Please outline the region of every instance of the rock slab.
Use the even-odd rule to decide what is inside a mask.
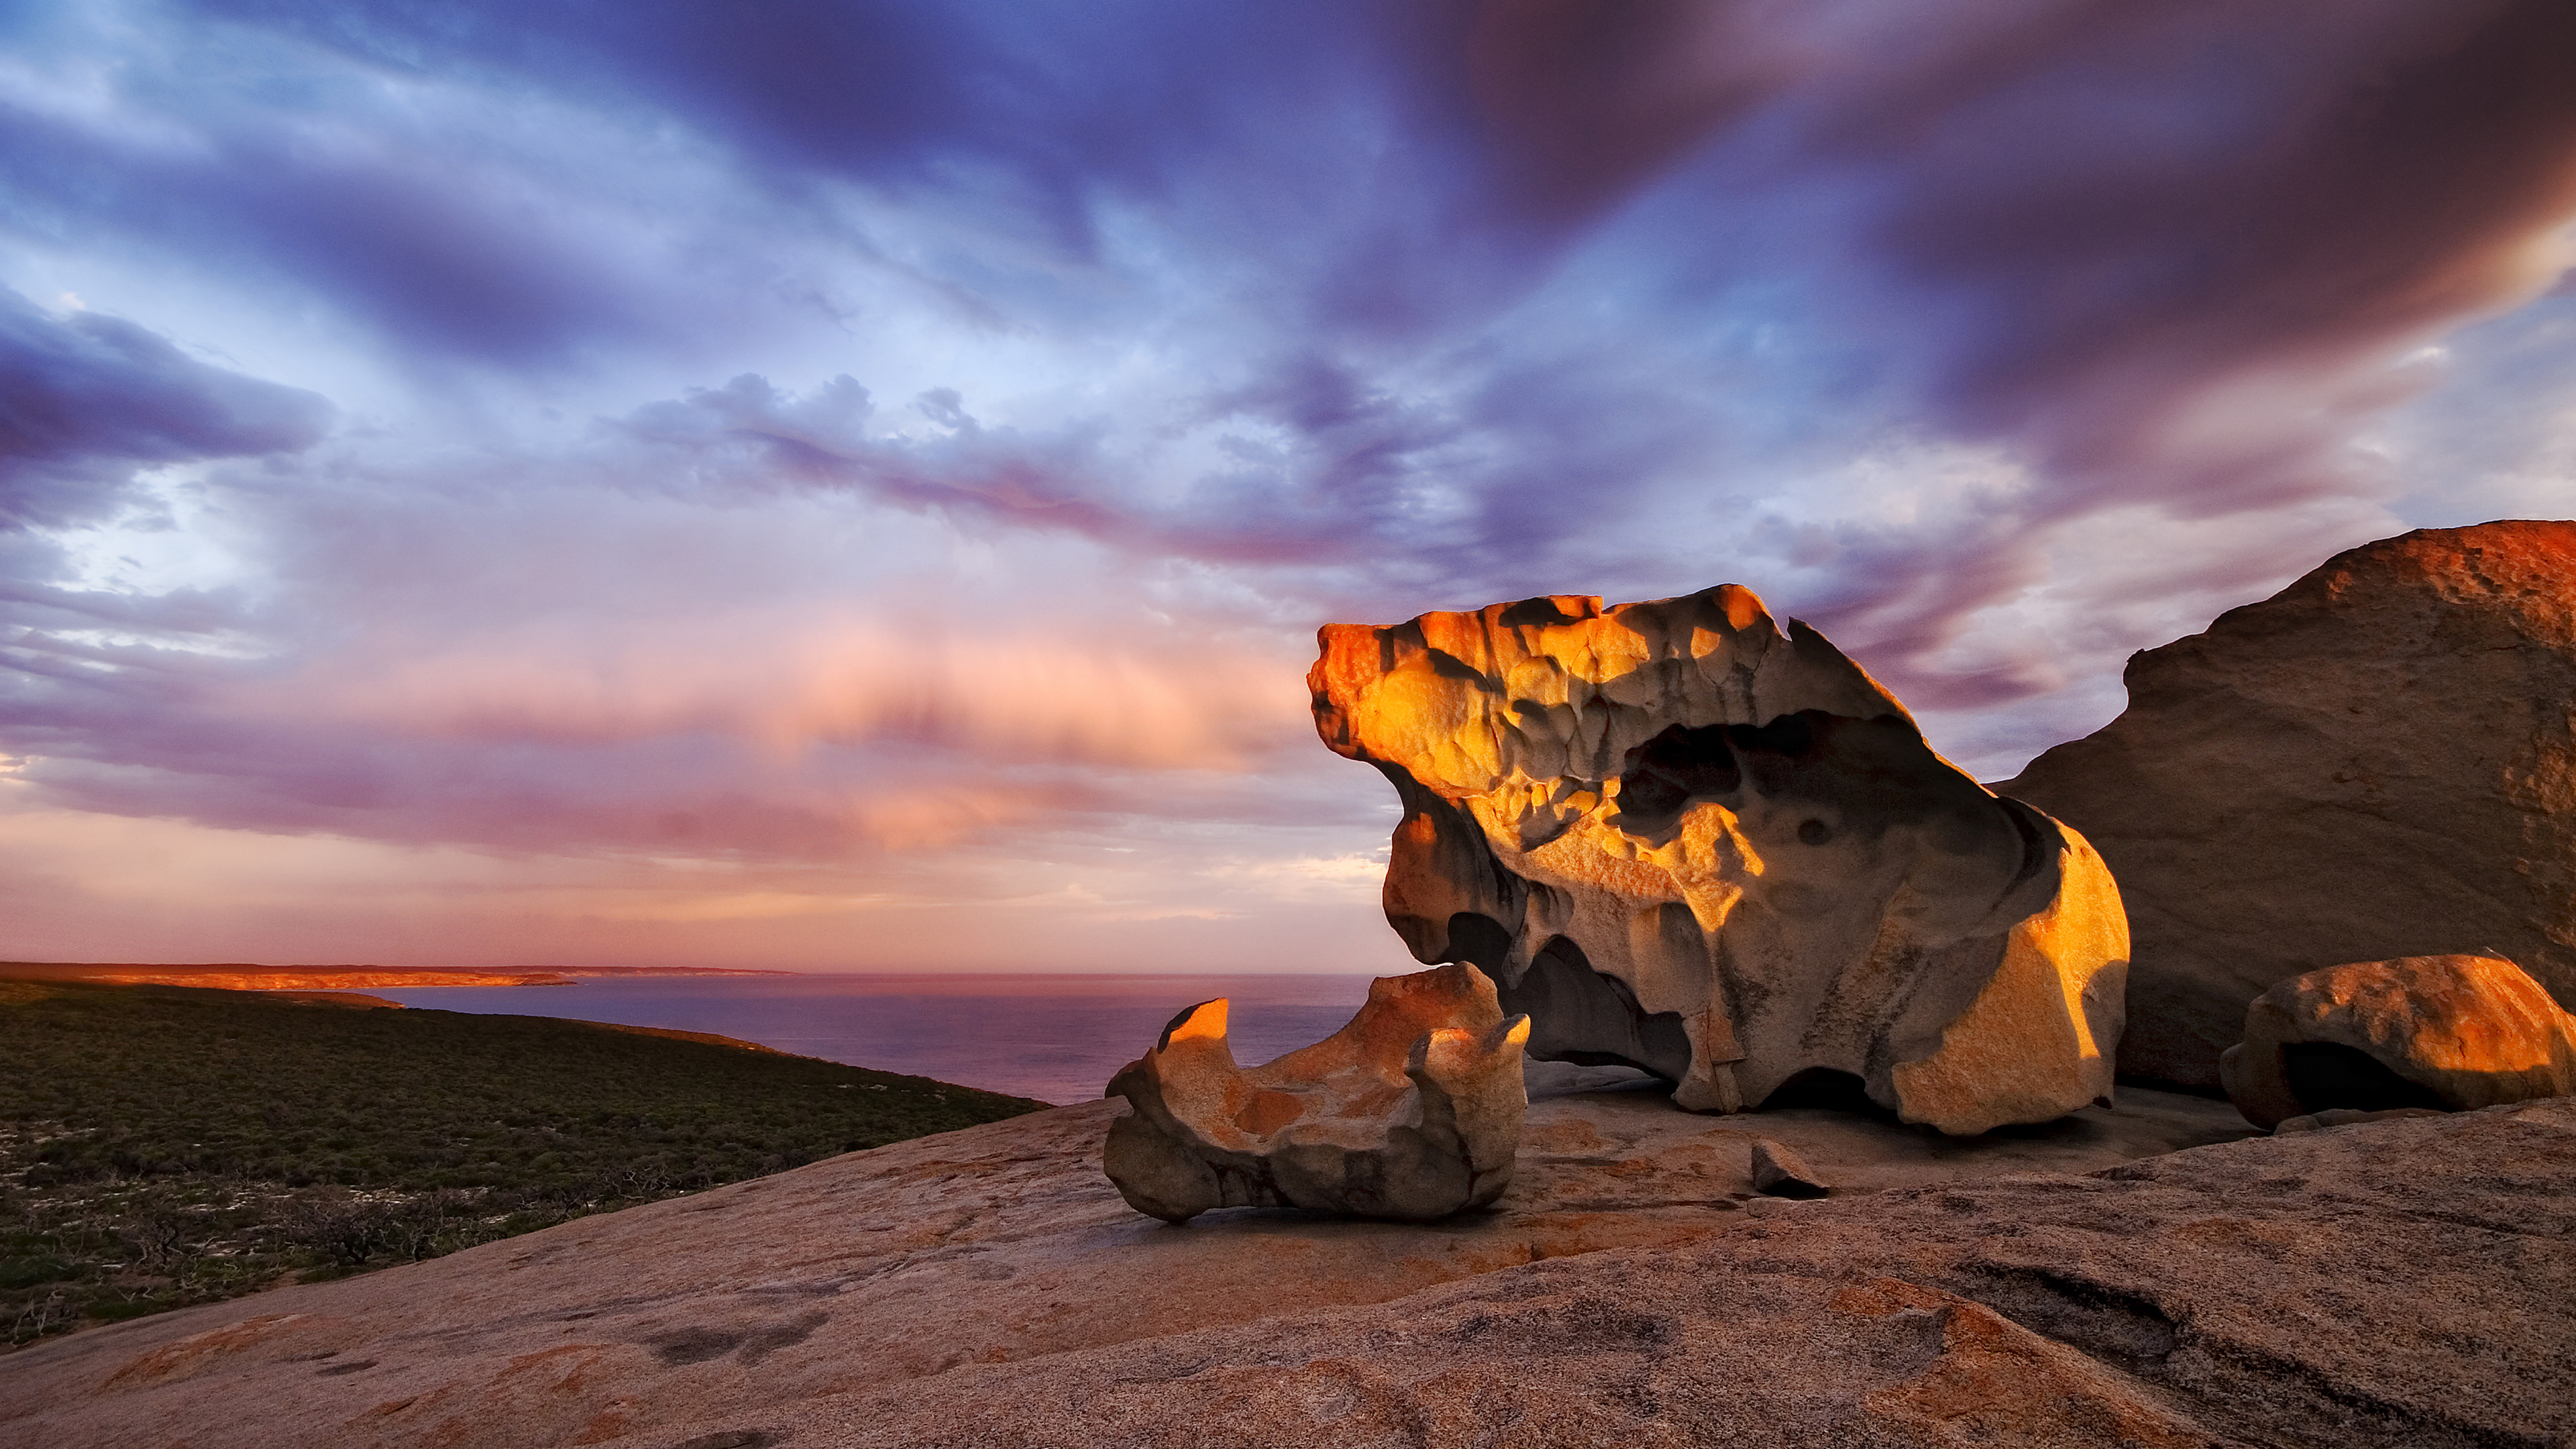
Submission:
[[[1499,984],[1503,1009],[1531,1016],[1533,1056],[1580,1062],[1625,1061],[1676,1083],[1676,1102],[1699,1111],[1740,1111],[1807,1071],[1850,1073],[1879,1105],[1957,1135],[2052,1118],[2110,1095],[2128,944],[2118,888],[2087,842],[2037,810],[1994,796],[1933,752],[1901,704],[1820,634],[1793,620],[1784,629],[1748,590],[1728,585],[1679,598],[1605,608],[1597,597],[1552,596],[1384,626],[1327,625],[1309,682],[1320,736],[1335,752],[1380,768],[1402,799],[1383,896],[1388,919],[1420,961],[1473,961]]]
[[[1102,1156],[1105,1172],[1131,1207],[1174,1224],[1221,1207],[1282,1206],[1401,1221],[1429,1221],[1493,1203],[1510,1184],[1527,1105],[1522,1066],[1529,1019],[1502,1017],[1492,983],[1471,965],[1459,963],[1405,976],[1377,979],[1351,1022],[1326,1040],[1249,1070],[1236,1065],[1227,1040],[1227,1001],[1202,1002],[1176,1016],[1147,1055],[1121,1069],[1108,1088],[1134,1108],[1110,1126]]]
[[[2576,1092],[2576,1021],[2511,961],[2488,957],[2441,956],[2346,964],[2280,982],[2256,998],[2246,1011],[2243,1042],[2221,1055],[2221,1072],[2230,1098],[2254,1125],[2270,1129],[2290,1119],[2342,1109],[2370,1112],[2410,1108],[2463,1110]]]
[[[2030,1132],[1966,1140],[1805,1108],[1751,1119],[1681,1115],[1651,1092],[1534,1101],[1521,1174],[1493,1211],[1426,1225],[1335,1220],[1279,1209],[1229,1209],[1175,1231],[1126,1209],[1089,1156],[1116,1103],[1087,1104],[909,1142],[367,1276],[83,1332],[0,1364],[0,1441],[81,1449],[531,1449],[535,1446],[1103,1446],[1812,1446],[2563,1446],[2575,1435],[2576,1103],[2563,1099],[2123,1157],[2205,1137],[2224,1104],[2141,1091]],[[1848,1194],[1823,1202],[1743,1201],[1748,1121],[1832,1171]]]
[[[2576,1003],[2576,521],[2512,521],[2406,534],[2339,554],[2271,599],[2226,613],[2205,632],[2132,657],[2127,710],[2100,732],[2045,752],[2017,778],[1995,787],[2080,829],[2116,873],[2130,917],[2129,1023],[2118,1056],[2123,1073],[2192,1086],[2219,1085],[2218,1055],[2236,1040],[2246,1003],[2276,981],[2338,963],[2448,954],[2500,955],[2522,964],[2563,1007]]]

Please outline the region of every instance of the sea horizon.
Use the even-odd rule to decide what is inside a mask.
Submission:
[[[382,987],[364,992],[415,1009],[555,1018],[714,1033],[798,1054],[1061,1104],[1097,1099],[1119,1067],[1143,1054],[1175,1013],[1218,996],[1231,1000],[1230,1038],[1237,1061],[1251,1066],[1322,1039],[1346,1023],[1365,998],[1371,975],[1328,973],[996,972],[800,972],[588,977],[560,985]]]

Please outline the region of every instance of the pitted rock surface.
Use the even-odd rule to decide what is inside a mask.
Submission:
[[[1500,985],[1503,1010],[1532,1017],[1531,1055],[1579,1062],[1626,1061],[1677,1083],[1676,1101],[1698,1111],[1740,1111],[1809,1071],[1851,1074],[1878,1104],[1955,1134],[2048,1119],[2110,1096],[2128,946],[2119,890],[2083,838],[2030,807],[1994,796],[1933,752],[1901,704],[1811,627],[1778,624],[1749,591],[1726,585],[1682,598],[1604,607],[1598,598],[1554,596],[1383,627],[1327,625],[1309,682],[1320,736],[1338,753],[1379,767],[1402,798],[1383,898],[1389,919],[1418,960],[1474,962]]]
[[[2576,521],[2516,521],[2411,533],[2339,554],[2271,599],[2225,613],[2205,632],[2132,657],[2127,710],[2099,733],[2049,750],[1997,791],[2029,802],[2081,830],[2117,874],[2135,942],[2121,1072],[2170,1082],[2217,1086],[2219,1054],[2237,1040],[2247,1002],[2279,980],[2340,963],[2447,954],[2501,955],[2520,964],[2564,1007],[2576,1006]]]

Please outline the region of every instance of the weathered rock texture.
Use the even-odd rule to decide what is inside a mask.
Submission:
[[[1492,1203],[1509,1185],[1527,1106],[1521,1066],[1528,1018],[1503,1019],[1492,983],[1471,965],[1459,964],[1376,981],[1353,1021],[1326,1040],[1250,1070],[1236,1066],[1227,1039],[1227,1001],[1204,1002],[1176,1016],[1148,1055],[1122,1069],[1108,1088],[1135,1108],[1110,1127],[1104,1151],[1104,1170],[1137,1211],[1178,1223],[1216,1207],[1285,1206],[1404,1221],[1428,1221]]]
[[[2499,522],[2466,529],[2418,531],[2340,554],[2272,599],[2225,613],[2204,633],[2134,656],[2128,667],[2129,708],[2101,732],[2049,750],[1998,792],[2028,801],[2082,830],[2118,875],[2135,945],[2121,1070],[2174,1083],[2217,1085],[2219,1053],[2236,1040],[2246,1002],[2275,981],[2334,963],[2457,953],[2501,954],[2520,963],[2565,1006],[2576,1002],[2576,522]]]
[[[1383,627],[1328,625],[1310,681],[1320,735],[1337,753],[1379,766],[1403,799],[1383,897],[1390,921],[1419,960],[1472,960],[1500,985],[1503,1010],[1530,1014],[1535,1057],[1632,1063],[1678,1084],[1676,1101],[1695,1110],[1737,1111],[1813,1068],[1855,1074],[1877,1103],[1954,1134],[2047,1119],[2110,1095],[2128,941],[2117,888],[2084,839],[2034,809],[1992,795],[1930,750],[1901,704],[1811,628],[1778,626],[1751,592],[1729,585],[1682,598],[1604,608],[1595,597],[1548,597]]]
[[[2244,1140],[2123,1164],[2121,1157],[2204,1139],[2226,1104],[2136,1090],[2040,1129],[1962,1140],[1821,1110],[1766,1113],[1757,1124],[1835,1177],[1830,1202],[1745,1201],[1749,1119],[1677,1114],[1647,1091],[1533,1101],[1522,1171],[1494,1211],[1422,1226],[1234,1209],[1174,1231],[1128,1210],[1090,1156],[1117,1102],[1087,1104],[905,1143],[375,1274],[86,1331],[0,1360],[0,1443],[67,1449],[455,1449],[940,1446],[1646,1446],[2374,1446],[2557,1446],[2575,1436],[2576,1103],[2562,1100]]]
[[[2296,1117],[2342,1109],[2376,1112],[2407,1107],[2464,1110],[2576,1092],[2576,1022],[2511,961],[2487,957],[2441,956],[2346,964],[2278,983],[2253,1000],[2245,1015],[2244,1041],[2222,1055],[2225,1090],[2250,1122],[2269,1129]]]

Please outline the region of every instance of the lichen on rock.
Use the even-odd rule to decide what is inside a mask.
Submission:
[[[1500,1011],[1493,984],[1470,964],[1373,981],[1367,1001],[1350,1023],[1328,1039],[1249,1070],[1236,1066],[1227,1038],[1228,1002],[1222,998],[1192,1006],[1173,1018],[1150,1053],[1122,1069],[1108,1087],[1134,1108],[1110,1126],[1103,1167],[1131,1207],[1176,1224],[1219,1206],[1291,1206],[1365,1217],[1426,1221],[1491,1204],[1509,1186],[1527,1103],[1521,1068],[1529,1021]]]
[[[1419,960],[1474,962],[1499,984],[1503,1009],[1530,1014],[1533,1057],[1632,1064],[1674,1081],[1681,1106],[1726,1112],[1754,1105],[1804,1071],[1851,1073],[1881,1105],[1954,1134],[2052,1118],[2109,1096],[2122,1015],[2127,926],[2111,876],[2083,838],[2035,809],[1993,795],[1933,751],[1897,700],[1815,630],[1792,620],[1784,630],[1749,590],[1727,585],[1684,597],[1605,608],[1597,597],[1550,596],[1387,626],[1327,625],[1309,682],[1320,735],[1337,753],[1378,766],[1402,797],[1383,900],[1390,921]]]

